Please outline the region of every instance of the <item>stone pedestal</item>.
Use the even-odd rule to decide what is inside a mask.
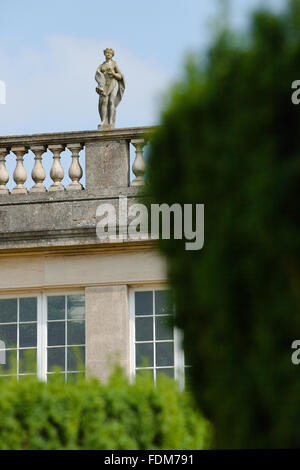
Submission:
[[[129,144],[127,140],[102,140],[104,141],[88,142],[86,144],[85,156],[86,160],[86,185],[88,190],[99,189],[123,187],[128,187],[129,183],[130,163]]]

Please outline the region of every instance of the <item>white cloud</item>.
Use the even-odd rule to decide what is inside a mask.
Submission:
[[[97,67],[104,59],[102,50],[106,47],[113,47],[116,52],[115,58],[126,79],[126,90],[117,112],[117,127],[154,124],[156,120],[156,106],[160,93],[166,89],[170,80],[169,72],[156,65],[147,63],[144,59],[136,56],[114,41],[106,40],[100,43],[94,39],[78,38],[66,36],[50,36],[44,46],[37,44],[35,48],[21,48],[12,57],[0,46],[1,79],[5,81],[7,90],[6,105],[0,106],[0,135],[93,129],[99,122],[94,76]]]

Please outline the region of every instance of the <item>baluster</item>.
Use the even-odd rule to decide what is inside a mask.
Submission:
[[[38,145],[36,146],[31,146],[30,148],[34,154],[35,164],[32,171],[31,175],[33,180],[35,184],[30,190],[30,192],[45,192],[46,190],[45,186],[43,184],[44,179],[45,181],[46,175],[45,171],[42,165],[42,155],[45,151],[46,150],[44,146],[40,146]]]
[[[8,153],[8,149],[4,148],[0,148],[0,194],[9,194],[9,191],[7,187],[6,189],[6,184],[8,183],[9,179],[9,174],[6,168],[5,162],[6,158],[6,156]]]
[[[64,187],[61,181],[63,179],[64,175],[64,171],[60,161],[60,156],[61,152],[65,149],[65,145],[51,145],[47,148],[53,153],[53,164],[50,173],[51,179],[55,182],[50,186],[49,191],[63,191]]]
[[[81,190],[84,188],[83,187],[79,181],[82,178],[83,172],[82,168],[79,162],[79,153],[81,149],[82,151],[82,146],[83,145],[79,144],[74,143],[76,144],[68,144],[67,147],[72,153],[72,161],[71,165],[69,169],[69,176],[72,181],[72,183],[68,185],[67,190]]]
[[[13,174],[13,178],[16,184],[12,191],[12,194],[22,194],[27,193],[27,190],[24,184],[26,181],[27,177],[27,173],[25,169],[23,164],[24,156],[27,152],[27,148],[24,146],[15,146],[17,147],[12,147],[12,151],[16,156],[16,166],[15,170]]]
[[[145,160],[144,162],[143,155],[143,148],[145,144],[145,140],[143,139],[134,139],[130,141],[135,148],[136,150],[136,156],[133,165],[132,170],[136,178],[131,182],[131,186],[138,186],[145,185],[144,176],[146,169]]]

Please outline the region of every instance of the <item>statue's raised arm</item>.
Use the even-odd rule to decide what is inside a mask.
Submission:
[[[98,85],[95,90],[99,95],[99,111],[101,122],[97,129],[107,129],[115,127],[116,112],[116,108],[121,100],[125,89],[125,82],[124,77],[119,68],[116,62],[112,60],[114,53],[113,49],[108,48],[103,51],[106,59],[98,68],[96,72],[95,79]]]

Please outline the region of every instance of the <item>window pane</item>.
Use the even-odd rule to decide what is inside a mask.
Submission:
[[[152,315],[153,313],[153,292],[151,291],[145,291],[141,292],[135,292],[135,314],[138,315]]]
[[[57,372],[59,373],[55,373],[47,374],[47,382],[64,383],[65,383],[65,373],[63,372]]]
[[[19,382],[21,381],[23,382],[27,380],[29,381],[33,379],[31,378],[34,377],[34,374],[31,374],[27,375],[20,375],[19,378]]]
[[[36,372],[37,357],[37,353],[36,349],[32,350],[20,350],[19,353],[19,372],[22,373]]]
[[[191,362],[191,360],[189,356],[188,351],[185,351],[184,354],[184,362],[185,366],[190,366]]]
[[[6,348],[16,348],[17,346],[17,325],[0,325],[0,347],[1,349]]]
[[[153,381],[154,379],[154,374],[153,369],[137,369],[136,372],[136,376],[150,377]]]
[[[54,320],[65,319],[65,296],[48,296],[48,320]]]
[[[48,348],[48,371],[52,371],[58,368],[65,370],[65,348]]]
[[[191,379],[192,369],[191,367],[185,367],[184,371],[185,377],[185,384],[186,388],[189,388],[191,383]]]
[[[20,322],[37,321],[37,298],[33,297],[35,298],[22,298],[20,299],[19,312],[20,313],[19,320]]]
[[[67,349],[67,370],[71,371],[84,370],[85,366],[85,347],[72,347]]]
[[[67,376],[67,383],[77,383],[79,381],[84,379],[85,378],[85,374],[83,373],[68,373]]]
[[[161,369],[157,369],[157,378],[160,375],[165,375],[171,378],[174,378],[174,369],[172,368],[163,368]]]
[[[15,322],[17,322],[17,299],[1,299],[0,302],[0,323]]]
[[[136,344],[136,366],[138,367],[140,366],[149,367],[153,366],[153,344],[149,343],[145,343],[147,344]]]
[[[159,366],[170,366],[174,365],[174,346],[173,342],[169,342],[165,343],[156,343],[156,365]]]
[[[156,339],[158,340],[162,340],[173,339],[173,323],[172,318],[173,317],[170,316],[166,317],[159,317],[155,318],[156,330]]]
[[[48,346],[65,345],[65,322],[48,322]]]
[[[135,322],[136,330],[136,341],[149,341],[153,340],[153,318],[151,317],[149,318],[136,318]]]
[[[85,299],[83,295],[73,295],[67,297],[67,313],[68,319],[77,320],[84,320],[85,318]]]
[[[8,383],[12,383],[11,382],[12,377],[10,376],[1,376],[0,374],[0,385]],[[17,380],[17,378],[15,377],[12,378],[15,380]]]
[[[85,322],[83,321],[68,321],[67,324],[67,331],[68,345],[85,344]]]
[[[5,373],[5,374],[9,373],[13,374],[16,373],[17,359],[17,351],[15,350],[10,350],[8,351],[0,351],[0,374]]]
[[[155,311],[156,315],[164,314],[168,314],[172,313],[172,309],[170,306],[170,295],[168,290],[162,290],[160,291],[155,291]]]
[[[19,327],[19,346],[22,347],[36,347],[37,345],[37,324],[20,324]]]

